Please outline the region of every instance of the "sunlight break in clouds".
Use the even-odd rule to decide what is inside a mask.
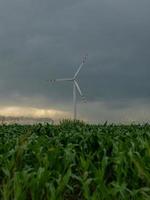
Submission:
[[[42,109],[30,107],[17,107],[11,106],[9,107],[4,107],[0,108],[1,112],[0,111],[0,115],[8,117],[8,116],[21,117],[23,116],[24,117],[43,118],[41,117],[46,118],[50,118],[56,120],[56,119],[65,118],[65,117],[69,118],[70,114],[70,113],[58,110],[50,109]]]

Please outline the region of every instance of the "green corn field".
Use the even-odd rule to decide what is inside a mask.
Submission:
[[[150,200],[150,125],[110,125],[106,123],[103,125],[91,125],[80,122],[63,121],[58,125],[41,124],[33,125],[0,125],[0,199],[5,200]]]

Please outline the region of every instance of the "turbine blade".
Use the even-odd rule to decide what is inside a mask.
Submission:
[[[88,55],[86,54],[83,59],[82,62],[79,67],[77,71],[74,76],[74,78],[76,78],[82,68],[85,63],[87,59]]]
[[[69,81],[73,81],[73,79],[69,78],[65,78],[61,79],[56,79],[48,80],[48,82],[53,83],[58,82]]]
[[[74,82],[79,93],[83,101],[86,102],[86,100],[77,82],[78,81],[74,81]]]

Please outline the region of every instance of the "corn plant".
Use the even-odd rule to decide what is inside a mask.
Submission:
[[[2,124],[0,127],[0,199],[5,200],[117,200],[150,200],[150,124],[139,125],[119,125],[111,124],[95,125],[83,123],[85,122],[64,120],[58,125],[41,124],[33,125],[8,125]]]

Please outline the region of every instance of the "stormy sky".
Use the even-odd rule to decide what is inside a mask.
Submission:
[[[84,55],[88,52],[88,59],[81,71],[78,78],[80,86],[87,100],[86,104],[82,103],[78,96],[78,118],[93,122],[103,122],[107,120],[111,122],[148,122],[150,118],[150,46],[150,0],[144,0],[60,0],[0,0],[0,115],[19,115],[57,118],[72,117],[72,85],[69,83],[58,83],[52,86],[46,82],[47,79],[72,77],[80,64]]]

